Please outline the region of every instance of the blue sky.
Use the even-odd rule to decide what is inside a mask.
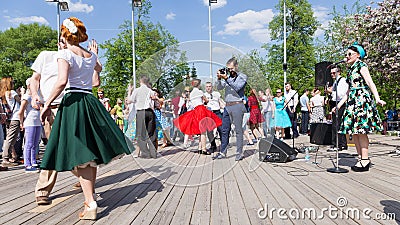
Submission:
[[[252,49],[261,50],[262,44],[270,41],[268,28],[268,24],[277,12],[276,7],[278,0],[218,0],[218,4],[213,4],[211,15],[212,19],[212,34],[213,40],[231,45],[243,52],[247,52]],[[152,6],[150,17],[152,21],[160,23],[181,42],[196,40],[208,40],[208,0],[151,0]],[[80,18],[88,29],[89,39],[94,38],[101,43],[117,36],[119,32],[118,27],[126,20],[131,21],[131,0],[59,0],[69,2],[70,12],[61,12],[61,21],[66,18],[72,16]],[[57,28],[57,12],[56,3],[49,3],[44,0],[1,0],[0,9],[0,30],[3,31],[11,27],[16,27],[21,23],[30,23],[35,22],[51,26],[53,30]],[[315,16],[323,25],[327,24],[330,18],[329,14],[334,4],[339,10],[343,4],[351,5],[356,1],[334,0],[310,0]],[[362,0],[361,3],[369,4],[369,0]],[[318,30],[316,36],[321,35],[322,31]]]

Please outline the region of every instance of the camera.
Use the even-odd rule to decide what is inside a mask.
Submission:
[[[229,77],[229,70],[225,67],[220,69],[219,70],[220,74],[227,74]]]

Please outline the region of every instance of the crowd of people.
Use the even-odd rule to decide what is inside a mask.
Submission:
[[[248,76],[240,71],[237,59],[233,57],[227,61],[225,69],[218,69],[216,85],[206,81],[203,92],[200,79],[193,79],[190,87],[175,91],[175,96],[167,100],[161,91],[153,87],[147,75],[142,73],[138,89],[129,84],[127,98],[118,100],[113,108],[103,89],[98,88],[97,99],[92,92],[92,88],[100,86],[100,74],[102,66],[97,57],[98,50],[97,43],[92,39],[87,50],[79,45],[87,40],[86,27],[78,18],[71,17],[63,21],[59,39],[59,51],[42,51],[31,67],[33,71],[32,77],[26,80],[27,91],[22,88],[15,90],[13,78],[2,78],[0,85],[1,104],[0,111],[0,122],[5,125],[4,139],[0,138],[0,144],[3,149],[1,170],[7,170],[7,167],[17,165],[22,157],[26,172],[40,172],[35,189],[36,201],[38,205],[50,204],[49,196],[56,181],[58,172],[71,171],[80,181],[73,186],[82,189],[84,196],[84,209],[78,218],[93,220],[97,219],[97,206],[95,188],[97,166],[131,153],[136,149],[136,156],[143,158],[156,158],[160,156],[158,152],[159,140],[162,140],[161,148],[172,145],[179,139],[184,149],[192,146],[198,135],[198,145],[197,152],[208,155],[217,160],[226,158],[232,136],[236,139],[236,162],[244,159],[243,147],[247,138],[247,145],[253,145],[262,138],[273,134],[277,139],[296,138],[309,132],[309,124],[324,122],[328,112],[332,112],[332,146],[341,150],[347,148],[345,134],[351,135],[355,143],[359,159],[351,169],[356,172],[368,171],[371,163],[368,157],[368,133],[382,130],[381,123],[375,104],[386,105],[380,98],[366,65],[362,60],[366,53],[361,45],[355,43],[347,49],[346,55],[349,66],[347,77],[342,77],[340,68],[335,66],[331,68],[331,75],[334,80],[333,86],[324,88],[331,97],[327,100],[322,94],[322,90],[315,88],[311,91],[305,89],[300,96],[290,83],[285,83],[284,90],[276,89],[274,94],[270,88],[263,90],[250,89],[249,94],[245,93]],[[40,166],[37,160],[40,137],[48,141]],[[301,117],[300,133],[298,129],[297,109],[300,102]],[[25,139],[25,146],[21,148],[22,142],[23,135]],[[327,113],[326,104],[330,106]],[[211,147],[206,148],[208,141]],[[4,129],[0,129],[1,137]],[[223,90],[224,96],[219,94]]]

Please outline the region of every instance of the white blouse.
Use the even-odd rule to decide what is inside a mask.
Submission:
[[[203,99],[204,93],[200,90],[197,88],[193,88],[193,89],[190,93],[190,98],[191,106],[194,108],[199,105],[203,105]]]
[[[88,90],[92,90],[92,78],[94,70],[97,60],[97,56],[91,51],[91,57],[87,58],[82,57],[77,55],[68,49],[64,49],[58,51],[57,59],[63,59],[67,61],[70,66],[69,71],[68,78],[68,82],[65,88],[74,87]]]

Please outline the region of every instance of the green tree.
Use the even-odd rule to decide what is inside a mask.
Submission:
[[[371,6],[367,6],[367,12],[363,14],[357,14],[354,16],[355,22],[353,27],[352,27],[356,36],[356,40],[364,46],[367,52],[367,56],[364,60],[368,65],[375,81],[378,85],[378,89],[384,100],[389,102],[388,107],[397,107],[397,101],[400,96],[399,92],[400,76],[400,19],[400,0],[384,0],[381,2],[377,3],[377,7],[372,8]]]
[[[178,52],[176,49],[177,40],[159,23],[155,24],[148,20],[148,14],[151,7],[150,1],[144,1],[142,8],[135,8],[138,12],[138,20],[135,27],[135,51],[136,73],[136,81],[137,85],[141,75],[149,76],[151,80],[156,86],[167,83],[165,81],[158,81],[158,79],[164,77],[168,72],[178,57]],[[121,31],[116,38],[107,41],[100,46],[105,49],[104,57],[108,59],[104,66],[104,73],[103,84],[108,97],[114,102],[116,98],[125,96],[128,83],[133,81],[132,72],[133,65],[132,62],[132,41],[131,24],[129,20],[120,26]]]
[[[314,67],[316,62],[313,41],[314,34],[319,24],[313,14],[310,3],[306,0],[285,0],[287,13],[286,20],[287,30],[287,62],[288,66],[287,73],[287,81],[293,83],[301,78],[314,73]],[[277,42],[270,45],[264,45],[264,48],[269,52],[267,56],[268,62],[268,67],[272,68],[268,72],[269,77],[275,77],[282,81],[281,88],[283,85],[283,42],[284,37],[283,32],[283,20],[284,16],[283,11],[283,6],[284,0],[280,0],[277,7],[280,13],[273,18],[269,25],[272,41]],[[312,81],[308,80],[305,87],[312,85]]]
[[[36,23],[26,25],[21,23],[18,28],[12,28],[8,29],[3,32],[0,31],[0,77],[12,76],[15,81],[17,87],[25,85],[25,80],[33,74],[30,67],[40,52],[44,50],[57,50],[57,32],[48,26],[40,25]]]
[[[350,8],[343,6],[342,13],[333,8],[333,20],[325,31],[325,41],[324,45],[319,47],[320,51],[326,54],[320,54],[323,58],[329,61],[336,61],[342,59],[345,51],[353,42],[357,41],[364,46],[367,52],[367,56],[364,60],[368,65],[373,79],[376,84],[381,97],[387,102],[389,108],[396,107],[399,96],[399,87],[400,79],[398,75],[400,66],[399,62],[400,58],[399,46],[400,40],[400,21],[398,17],[400,10],[398,0],[385,0],[379,3],[374,7],[360,4],[357,0]]]
[[[257,90],[261,90],[265,91],[265,90],[269,85],[270,80],[268,76],[267,77],[267,72],[266,59],[261,56],[259,51],[253,50],[245,55],[241,56],[237,56],[239,68],[239,70],[248,76],[247,85],[249,88],[253,88]]]
[[[335,62],[343,59],[345,51],[350,44],[350,42],[355,40],[355,34],[350,28],[355,24],[354,14],[360,14],[365,13],[366,10],[365,5],[361,4],[358,0],[349,7],[346,5],[342,6],[342,10],[339,10],[334,6],[330,15],[332,15],[332,19],[329,23],[327,28],[324,29],[324,41],[317,39],[316,43],[316,53],[318,62],[325,61]]]
[[[195,66],[194,67],[194,63],[193,63],[191,68],[190,73],[191,78],[197,78],[197,70]]]

